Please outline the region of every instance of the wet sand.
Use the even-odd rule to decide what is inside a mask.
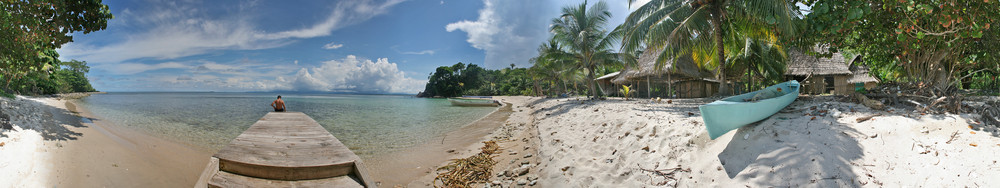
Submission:
[[[380,187],[406,186],[411,187],[429,187],[434,177],[432,173],[436,168],[445,164],[449,160],[465,155],[479,152],[478,148],[482,146],[482,141],[488,140],[486,137],[506,121],[511,113],[511,105],[508,103],[486,116],[459,129],[434,138],[427,142],[399,152],[380,156],[370,161],[364,161],[372,176]]]
[[[111,124],[79,108],[70,101],[53,98],[26,98],[24,99],[5,99],[4,113],[10,115],[14,129],[3,132],[0,141],[4,143],[0,148],[0,182],[6,182],[15,187],[186,187],[193,186],[212,153],[206,149],[198,149]]]

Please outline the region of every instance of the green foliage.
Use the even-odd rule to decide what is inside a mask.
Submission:
[[[726,71],[735,64],[749,61],[736,61],[726,57],[740,56],[742,51],[747,51],[748,45],[741,45],[747,40],[768,43],[767,47],[781,48],[779,41],[788,38],[796,33],[793,20],[798,13],[793,1],[727,0],[704,0],[698,1],[676,0],[652,0],[640,6],[627,17],[625,22],[615,30],[624,32],[622,47],[623,51],[662,50],[657,59],[657,68],[669,61],[690,56],[697,67],[714,68],[718,78],[727,82],[726,75],[737,71]],[[720,94],[728,93],[727,84],[720,84]],[[745,65],[734,65],[738,67],[754,67]],[[754,58],[748,55],[741,59]],[[635,0],[629,0],[630,5]]]
[[[814,12],[807,15],[802,24],[809,35],[805,35],[801,38],[802,46],[820,44],[827,47],[830,52],[849,50],[862,54],[876,75],[884,80],[914,82],[944,90],[957,87],[960,79],[978,71],[995,72],[1000,48],[997,37],[1000,32],[993,26],[1000,18],[1000,2],[993,0],[951,1],[917,0],[865,0],[853,1],[831,0],[807,0],[802,3],[813,7]]]
[[[629,96],[630,97],[632,93],[631,91],[632,91],[628,85],[622,85],[623,88],[619,91],[624,95],[625,99],[625,100],[629,100]]]
[[[535,91],[531,88],[532,81],[527,68],[506,68],[499,70],[486,70],[474,64],[465,64],[461,62],[451,66],[442,66],[437,68],[435,72],[430,77],[425,89],[419,96],[422,97],[432,97],[436,96],[447,97],[455,97],[465,95],[479,95],[483,96],[504,95],[530,95]]]
[[[108,7],[97,0],[52,1],[46,0],[35,1],[17,0],[5,0],[0,2],[0,46],[0,79],[4,88],[13,89],[11,85],[15,82],[24,83],[32,83],[36,86],[45,79],[40,79],[39,76],[47,76],[55,65],[53,59],[59,56],[53,50],[64,44],[73,41],[70,33],[79,32],[87,33],[105,29],[107,25],[107,21],[113,17]],[[55,85],[41,84],[46,87]]]
[[[50,63],[56,66],[51,67],[49,71],[40,71],[30,72],[24,76],[14,79],[8,84],[9,88],[3,89],[5,94],[11,94],[16,93],[32,95],[43,94],[52,94],[76,92],[91,92],[96,91],[91,85],[85,75],[90,70],[86,62],[74,60],[66,62],[61,62],[56,59],[52,59],[56,62]]]
[[[550,30],[554,34],[553,39],[550,43],[557,43],[567,48],[562,54],[566,54],[573,59],[572,64],[578,68],[586,71],[586,81],[589,85],[590,95],[596,97],[601,96],[597,89],[595,80],[596,71],[601,67],[611,65],[619,65],[624,61],[633,61],[636,59],[629,53],[619,53],[612,50],[615,45],[621,39],[622,33],[618,32],[613,32],[609,33],[603,28],[611,15],[605,2],[601,1],[588,8],[586,1],[577,6],[567,6],[562,9],[562,16],[552,20],[552,24]]]

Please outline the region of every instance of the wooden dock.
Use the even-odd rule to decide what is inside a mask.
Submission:
[[[359,157],[351,151],[313,119],[301,112],[270,112],[263,117],[212,157],[209,163],[195,187],[375,187]]]

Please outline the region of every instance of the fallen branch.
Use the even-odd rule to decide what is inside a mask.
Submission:
[[[855,98],[863,104],[863,105],[873,109],[879,110],[883,110],[885,105],[878,101],[870,99],[864,95],[860,94],[853,94]]]
[[[931,108],[932,107],[943,101],[949,97],[940,97],[932,102],[931,105],[924,107],[921,111],[921,112],[925,112]]]
[[[958,135],[958,131],[957,131],[953,133],[948,141],[946,141],[946,144],[950,144],[956,137]]]
[[[918,109],[923,109],[926,105],[923,104],[909,99],[906,99],[908,100],[904,100],[915,105],[916,105],[917,110]]]
[[[882,114],[875,114],[871,115],[862,117],[858,118],[857,117],[857,122],[860,123],[871,119],[876,116],[880,116]]]
[[[638,168],[643,171],[650,172],[658,176],[660,176],[666,179],[673,180],[677,180],[676,176],[675,178],[674,176],[676,172],[690,172],[690,169],[684,169],[680,167],[674,168],[655,170],[645,169],[641,167]],[[666,184],[668,182],[664,182],[660,183],[661,186]]]

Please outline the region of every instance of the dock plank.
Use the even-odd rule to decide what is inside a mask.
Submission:
[[[216,168],[217,170],[206,169],[205,173],[214,173],[214,175],[202,174],[202,179],[212,178],[206,183],[211,187],[259,187],[309,187],[325,185],[329,183],[344,182],[344,178],[355,181],[357,185],[373,187],[368,176],[360,158],[313,119],[301,112],[271,112],[261,118],[233,140],[225,147],[213,156],[213,160],[217,165],[209,164],[207,168]],[[342,184],[335,184],[338,188]]]
[[[212,183],[209,183],[208,187],[216,188],[217,187],[332,187],[355,188],[363,188],[363,182],[352,176],[342,176],[331,178],[311,180],[295,181],[270,180],[254,178],[226,172],[219,172],[218,174],[212,177]]]

